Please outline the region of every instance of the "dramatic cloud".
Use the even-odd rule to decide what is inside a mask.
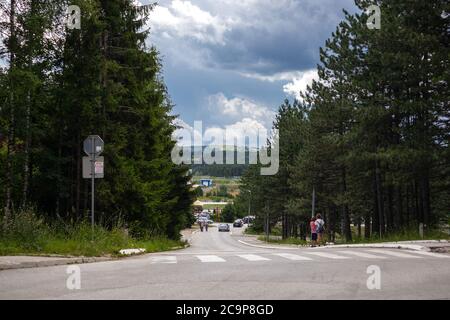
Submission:
[[[171,97],[176,106],[174,111],[188,124],[192,126],[195,120],[202,120],[204,128],[212,130],[224,130],[228,128],[240,132],[243,127],[271,127],[275,112],[285,98],[299,98],[299,93],[305,89],[317,76],[315,69],[319,59],[319,49],[331,35],[343,17],[342,8],[353,13],[356,9],[353,0],[169,0],[159,0],[158,5],[150,16],[149,26],[151,30],[149,42],[160,51],[163,64],[164,77]],[[152,0],[140,0],[144,4],[148,4]]]
[[[199,0],[195,1],[163,0],[151,16],[151,26],[154,30],[153,34],[156,42],[165,43],[169,40],[178,41],[177,45],[172,47],[172,54],[185,57],[192,55],[189,59],[193,66],[202,66],[208,68],[228,69],[267,76],[280,72],[310,69],[317,62],[319,46],[323,44],[332,29],[340,20],[342,6],[350,4],[352,0],[337,1],[333,0],[248,0],[244,1],[228,0]],[[177,51],[181,45],[183,51]]]

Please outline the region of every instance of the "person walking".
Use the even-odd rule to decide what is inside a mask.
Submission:
[[[322,244],[323,238],[324,228],[325,222],[322,218],[321,214],[319,212],[316,216],[315,224],[316,228],[317,238],[317,242],[319,245]]]
[[[311,237],[311,247],[315,247],[317,243],[317,239],[316,224],[315,225],[316,218],[314,217],[312,217],[310,221]]]

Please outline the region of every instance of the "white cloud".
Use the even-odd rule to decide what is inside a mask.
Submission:
[[[173,138],[177,143],[178,146],[192,146],[207,145],[211,143],[211,138],[214,137],[220,140],[214,141],[218,146],[222,145],[221,139],[223,139],[224,144],[229,146],[236,145],[239,147],[243,147],[247,144],[245,137],[249,138],[248,142],[250,147],[254,148],[258,147],[258,142],[260,146],[265,145],[270,130],[262,123],[254,119],[249,118],[245,118],[229,125],[221,126],[211,126],[203,129],[201,126],[194,128],[181,119],[177,118],[173,123],[179,127],[173,134]]]
[[[225,45],[224,34],[230,27],[231,19],[224,19],[217,16],[213,16],[210,12],[203,10],[189,1],[173,0],[170,5],[166,7],[158,5],[151,14],[150,19],[150,26],[156,33],[160,33],[166,38],[189,38],[194,39],[202,43]]]
[[[225,145],[230,146],[235,145],[239,147],[244,147],[246,144],[245,137],[249,137],[249,147],[256,148],[259,146],[262,146],[266,144],[266,140],[268,136],[269,131],[264,124],[254,119],[248,118],[243,118],[243,119],[232,124],[221,127],[209,127],[205,132],[205,136],[211,137],[211,136],[224,138]],[[204,142],[208,143],[207,141]]]
[[[266,127],[270,127],[275,115],[274,112],[265,106],[247,98],[236,97],[229,99],[222,92],[208,97],[208,110],[213,113],[213,118],[220,118],[221,121],[226,120],[233,121],[238,123],[239,120],[250,119],[262,124]]]
[[[300,94],[300,92],[304,92],[307,88],[308,85],[311,85],[314,80],[318,80],[319,79],[318,75],[317,70],[313,69],[315,70],[311,70],[301,73],[301,75],[292,79],[292,81],[287,84],[283,86],[283,91],[287,94],[292,96],[299,100],[301,99]]]

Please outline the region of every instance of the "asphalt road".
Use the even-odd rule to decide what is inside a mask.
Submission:
[[[189,248],[178,251],[145,255],[122,260],[79,265],[80,269],[80,289],[68,289],[67,282],[69,275],[65,266],[0,271],[0,299],[179,299],[183,300],[212,299],[261,299],[265,300],[284,299],[450,299],[450,255],[442,254],[425,255],[410,251],[391,249],[376,249],[308,248],[287,250],[258,248],[241,244],[240,229],[232,229],[232,233],[219,233],[216,228],[210,228],[208,232],[196,233]],[[375,286],[373,270],[379,270],[379,289]],[[372,286],[370,290],[367,284],[369,276]]]

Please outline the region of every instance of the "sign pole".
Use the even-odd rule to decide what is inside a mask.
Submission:
[[[94,137],[91,137],[92,143],[92,157],[91,162],[92,160],[91,171],[91,217],[92,231],[94,234],[94,227],[95,219],[94,221],[95,207],[95,198],[94,196],[95,190],[95,148]]]
[[[92,232],[94,236],[95,222],[95,179],[99,179],[104,178],[104,157],[99,155],[103,152],[104,146],[104,141],[97,135],[90,135],[84,140],[83,145],[84,152],[87,154],[87,157],[83,157],[83,179],[91,179],[91,220]]]

